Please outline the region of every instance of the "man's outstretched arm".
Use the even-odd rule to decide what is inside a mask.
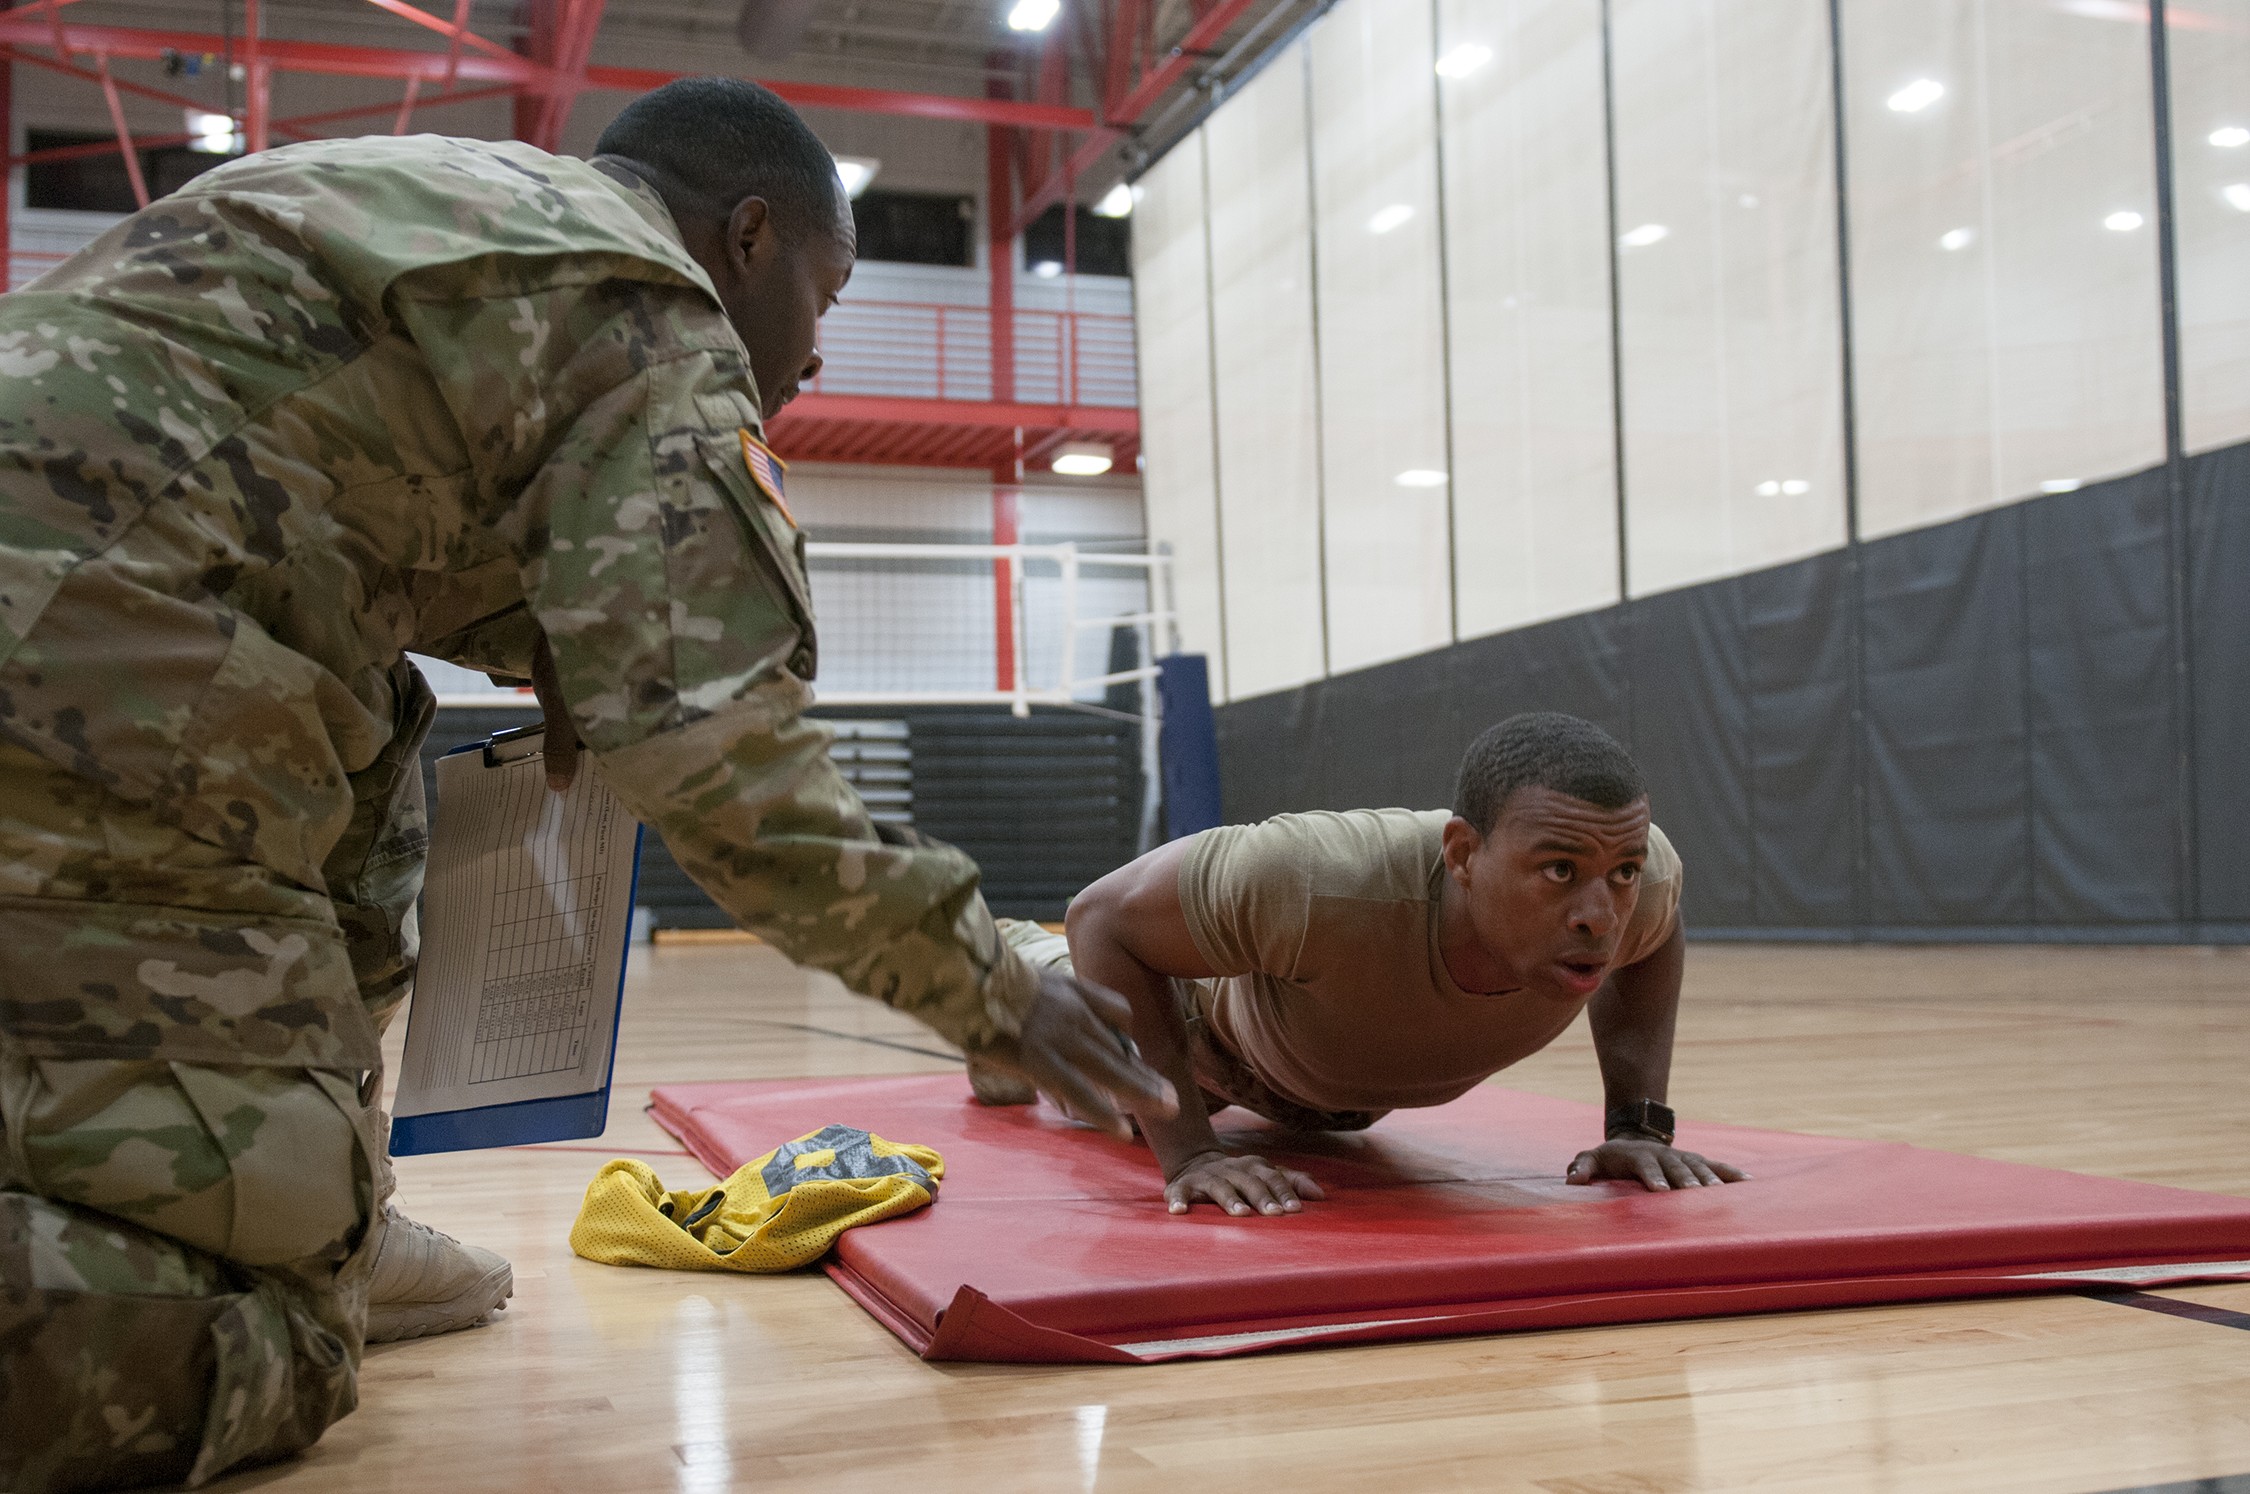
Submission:
[[[1634,964],[1616,970],[1590,1003],[1589,1017],[1605,1091],[1605,1111],[1611,1115],[1641,1099],[1664,1102],[1667,1094],[1685,952],[1684,932],[1676,921],[1671,935],[1657,950]],[[1743,1181],[1748,1175],[1730,1164],[1714,1162],[1646,1136],[1624,1133],[1576,1156],[1566,1174],[1567,1181],[1580,1185],[1601,1178],[1636,1179],[1653,1191]]]
[[[1216,975],[1191,935],[1178,893],[1180,870],[1192,843],[1184,839],[1159,848],[1101,879],[1071,902],[1066,925],[1076,975],[1124,995],[1132,1009],[1132,1035],[1145,1062],[1170,1081],[1179,1098],[1176,1116],[1139,1112],[1137,1118],[1166,1180],[1166,1197],[1171,1213],[1184,1213],[1200,1198],[1238,1216],[1300,1212],[1302,1198],[1320,1199],[1325,1195],[1310,1177],[1257,1156],[1226,1152],[1212,1127],[1190,1067],[1186,1026],[1170,988],[1170,979],[1209,979]]]

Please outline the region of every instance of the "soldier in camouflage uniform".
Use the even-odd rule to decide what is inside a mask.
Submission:
[[[219,168],[127,220],[0,307],[0,1487],[21,1491],[204,1479],[305,1447],[352,1405],[385,1170],[377,1039],[410,985],[425,831],[416,756],[434,704],[405,649],[541,684],[558,742],[574,730],[601,776],[740,924],[1109,1124],[1123,1105],[1168,1107],[1169,1087],[1121,1051],[1122,1000],[1030,969],[998,940],[967,857],[872,824],[806,718],[815,639],[796,527],[745,470],[746,441],[818,365],[813,326],[851,270],[850,221],[827,153],[787,108],[755,86],[700,80],[636,101],[589,164],[510,144],[417,137],[292,145]]]

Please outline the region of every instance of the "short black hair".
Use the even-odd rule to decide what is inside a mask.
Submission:
[[[650,170],[672,211],[722,223],[744,197],[760,197],[793,229],[824,229],[838,221],[842,190],[833,156],[792,107],[766,87],[744,79],[695,77],[676,80],[630,102],[601,134],[594,153],[615,156]]]
[[[1647,795],[1641,772],[1626,749],[1598,725],[1577,717],[1553,711],[1513,715],[1481,733],[1464,754],[1457,781],[1454,813],[1489,835],[1515,790],[1530,787],[1546,788],[1606,809],[1621,809]]]

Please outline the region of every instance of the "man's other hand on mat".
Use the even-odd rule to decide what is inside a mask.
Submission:
[[[1069,1116],[1129,1142],[1134,1138],[1128,1112],[1170,1119],[1178,1114],[1178,1095],[1172,1083],[1142,1060],[1125,1035],[1131,1021],[1131,1009],[1123,995],[1050,967],[1039,971],[1040,988],[1015,1042],[978,1053],[985,1062],[1020,1073]]]
[[[1697,1154],[1682,1151],[1651,1139],[1627,1137],[1608,1140],[1601,1146],[1579,1153],[1566,1171],[1566,1183],[1587,1185],[1599,1179],[1636,1180],[1652,1192],[1717,1185],[1748,1180],[1749,1174],[1731,1164],[1711,1161]]]
[[[1247,1217],[1254,1213],[1275,1216],[1302,1212],[1302,1199],[1322,1200],[1326,1196],[1318,1183],[1304,1172],[1280,1166],[1257,1155],[1207,1151],[1191,1156],[1168,1181],[1165,1192],[1170,1213],[1186,1214],[1196,1201],[1208,1201],[1234,1216]]]

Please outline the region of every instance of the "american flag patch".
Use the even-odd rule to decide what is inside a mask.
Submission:
[[[769,498],[794,530],[799,527],[786,501],[784,487],[785,463],[745,428],[741,428],[740,433],[745,466],[755,486]]]

